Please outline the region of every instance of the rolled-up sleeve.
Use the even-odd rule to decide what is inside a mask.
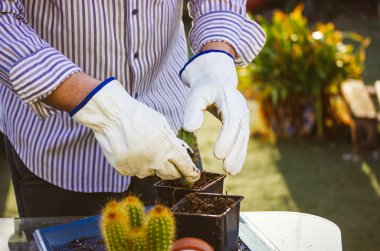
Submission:
[[[190,33],[190,44],[194,53],[198,53],[206,43],[216,41],[222,41],[231,45],[237,53],[236,64],[242,66],[248,65],[258,54],[264,45],[266,38],[265,34],[261,27],[255,22],[248,17],[245,6],[247,1],[229,0],[190,0],[189,5],[190,16],[192,17],[193,21],[192,27]]]
[[[52,47],[38,36],[33,29],[28,26],[24,16],[24,12],[23,7],[19,0],[0,0],[0,82],[5,85],[17,95],[26,103],[32,106],[34,110],[39,117],[44,118],[55,113],[56,110],[46,105],[41,101],[49,95],[67,78],[74,73],[82,70],[61,53]]]

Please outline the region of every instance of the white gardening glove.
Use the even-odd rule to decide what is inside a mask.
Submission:
[[[186,85],[190,87],[190,91],[185,109],[184,122],[183,128],[188,131],[193,132],[197,131],[203,123],[205,110],[209,108],[216,109],[216,116],[222,121],[222,127],[214,149],[214,154],[217,159],[222,159],[224,171],[232,175],[239,173],[243,165],[246,156],[249,137],[249,110],[245,98],[237,89],[238,80],[234,60],[231,55],[223,51],[210,50],[199,53],[190,60],[180,72],[181,79]]]
[[[190,181],[195,181],[199,179],[200,175],[200,171],[196,168],[187,152],[185,144],[180,140],[176,136],[170,128],[166,119],[163,115],[131,97],[117,80],[111,78],[106,80],[93,90],[70,114],[74,120],[83,125],[92,129],[95,135],[96,139],[109,163],[114,167],[123,175],[136,176],[141,178],[155,174],[163,179],[173,179],[183,177]]]

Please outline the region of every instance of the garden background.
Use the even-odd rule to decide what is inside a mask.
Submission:
[[[380,250],[380,239],[378,235],[380,227],[380,153],[377,148],[360,152],[352,152],[347,126],[343,126],[342,134],[336,137],[330,135],[322,137],[311,136],[303,137],[281,137],[276,140],[260,137],[253,133],[250,141],[247,158],[243,170],[239,175],[226,177],[225,189],[228,194],[239,194],[245,197],[242,203],[242,211],[278,211],[282,210],[303,212],[318,215],[336,223],[342,231],[343,249],[347,251],[366,250]],[[372,40],[366,50],[365,67],[363,73],[364,82],[369,85],[380,79],[380,33],[379,2],[370,0],[346,1],[306,1],[256,0],[249,3],[254,5],[254,16],[261,15],[269,21],[275,9],[280,9],[286,13],[291,12],[300,1],[304,3],[303,13],[308,19],[310,29],[318,22],[333,22],[337,30],[355,32]],[[200,148],[205,168],[209,171],[221,172],[222,163],[213,157],[213,147],[221,123],[208,114],[204,126],[198,134]],[[2,145],[0,151],[0,217],[18,217],[17,210]],[[249,99],[252,132],[260,131],[264,124],[260,115],[260,103],[255,99]],[[185,23],[189,24],[189,18],[185,17]]]

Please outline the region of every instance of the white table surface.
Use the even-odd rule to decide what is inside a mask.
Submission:
[[[324,218],[308,214],[295,212],[272,211],[268,212],[247,212],[241,213],[241,216],[247,220],[252,225],[250,228],[254,229],[254,233],[259,236],[262,242],[265,242],[266,250],[295,251],[341,251],[342,249],[341,233],[339,227],[334,223]],[[262,250],[254,250],[258,251]]]
[[[14,220],[10,218],[6,219],[1,219],[0,222],[1,225],[0,230],[0,250],[8,250],[8,240],[13,234],[15,230],[15,227]]]

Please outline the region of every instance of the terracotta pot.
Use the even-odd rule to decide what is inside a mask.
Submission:
[[[213,247],[211,247],[208,243],[201,239],[196,238],[184,237],[186,238],[182,238],[175,241],[173,245],[172,251],[186,251],[184,250],[191,251],[214,251]]]

